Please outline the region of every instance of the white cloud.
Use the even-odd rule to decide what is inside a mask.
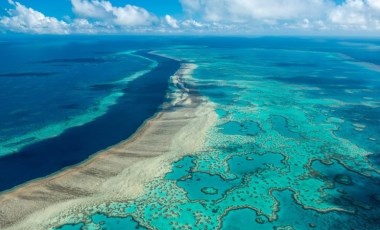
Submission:
[[[341,25],[345,27],[350,26],[361,26],[363,27],[367,25],[366,8],[366,7],[365,3],[361,0],[347,0],[345,3],[339,6],[332,10],[329,16],[330,20],[335,24],[337,24]]]
[[[373,9],[379,11],[380,11],[380,0],[367,0],[368,5]]]
[[[4,16],[0,18],[0,26],[8,30],[16,32],[30,33],[39,34],[65,34],[69,33],[69,25],[65,22],[57,19],[53,17],[49,17],[31,8],[29,8],[17,2],[9,1],[10,4],[14,6],[14,9],[7,10],[8,16]]]
[[[192,12],[200,10],[202,3],[202,1],[198,0],[180,0],[180,1],[182,5],[185,10],[191,13]]]
[[[8,15],[0,18],[0,29],[13,32],[39,34],[84,34],[107,33],[145,32],[153,30],[156,18],[145,9],[130,5],[126,5],[123,7],[114,7],[109,1],[104,1],[72,0],[73,11],[79,16],[73,19],[66,16],[63,21],[53,17],[46,16],[42,13],[12,0],[7,0],[12,7],[12,9],[7,10]],[[171,27],[175,26],[177,22],[174,18],[170,18]]]
[[[380,21],[380,0],[346,0],[344,3],[336,7],[330,11],[329,18],[333,26],[337,26],[342,29],[349,30],[358,29],[371,31],[380,29],[379,25]]]
[[[304,31],[334,31],[335,33],[340,30],[361,30],[374,31],[379,30],[380,20],[380,0],[345,0],[343,3],[339,4],[332,0],[231,0],[180,0],[184,10],[192,20],[193,16],[200,17],[206,22],[216,22],[223,23],[227,25],[235,24],[246,31],[256,31],[260,28],[266,28],[270,32],[274,30],[280,31],[288,29]]]
[[[187,11],[195,13],[200,11],[206,21],[223,21],[246,22],[252,20],[282,20],[306,17],[317,17],[323,14],[326,8],[330,6],[330,4],[324,0],[264,0],[266,1],[260,0],[180,0],[183,7]]]
[[[26,33],[49,34],[94,33],[165,33],[169,32],[176,33],[207,33],[232,34],[240,33],[249,34],[256,33],[263,34],[284,33],[288,34],[295,33],[332,33],[347,32],[351,33],[363,31],[378,33],[380,29],[380,0],[345,0],[339,5],[333,0],[193,0],[180,0],[185,14],[181,17],[175,18],[168,14],[160,18],[157,17],[143,8],[131,5],[115,6],[109,0],[71,0],[74,18],[66,17],[62,20],[52,17],[46,16],[42,13],[12,0],[7,0],[13,8],[6,11],[8,15],[0,17],[0,30],[5,31],[10,31]]]
[[[69,24],[70,26],[70,33],[81,34],[94,34],[99,32],[99,28],[94,25],[87,20],[85,19],[75,19]]]
[[[188,27],[196,28],[200,28],[204,26],[205,25],[197,21],[192,19],[187,19],[189,20],[184,20],[182,23],[183,26]]]
[[[79,17],[83,18],[94,19],[106,22],[112,25],[130,27],[151,25],[154,20],[155,22],[155,17],[143,8],[131,5],[126,5],[122,7],[116,7],[112,5],[110,1],[96,0],[71,0],[73,10]]]
[[[169,15],[165,15],[165,20],[167,24],[171,27],[175,29],[178,29],[179,28],[178,21],[176,19]]]

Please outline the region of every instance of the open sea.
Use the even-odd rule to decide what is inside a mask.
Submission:
[[[198,65],[192,76],[193,86],[201,95],[214,104],[218,119],[217,123],[209,132],[204,152],[185,157],[173,163],[171,172],[147,184],[145,195],[128,202],[116,202],[90,208],[91,212],[68,218],[67,224],[55,229],[303,229],[380,229],[380,40],[372,39],[271,37],[244,38],[232,37],[58,37],[52,36],[38,37],[2,36],[0,40],[0,140],[0,191],[5,191],[80,163],[99,151],[125,140],[162,108],[169,85],[169,79],[184,62]],[[179,59],[177,60],[151,54],[150,51]]]

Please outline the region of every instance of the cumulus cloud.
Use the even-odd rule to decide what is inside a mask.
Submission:
[[[176,19],[169,15],[165,15],[165,20],[167,24],[171,27],[175,29],[178,29],[179,28],[178,21]]]
[[[376,11],[380,11],[380,1],[378,0],[367,0],[368,5],[373,9],[378,10]]]
[[[109,1],[87,0],[72,0],[72,8],[77,17],[73,19],[66,16],[63,21],[53,17],[46,16],[42,13],[12,0],[7,0],[12,8],[6,11],[8,15],[0,17],[0,27],[4,30],[15,32],[39,34],[74,34],[114,33],[118,33],[146,31],[152,30],[153,23],[157,19],[146,10],[137,6],[127,5],[120,7],[115,7]],[[168,24],[173,28],[178,24],[174,17],[166,18]]]
[[[187,27],[196,28],[200,28],[204,27],[204,24],[201,23],[197,21],[192,19],[187,19],[189,20],[184,20],[182,23],[183,26]]]
[[[44,14],[33,9],[25,6],[17,2],[9,1],[9,3],[15,8],[7,10],[8,16],[0,17],[0,26],[6,29],[14,32],[18,32],[40,34],[65,34],[69,33],[69,25],[65,22],[52,17],[45,16]]]
[[[126,5],[122,7],[116,7],[112,5],[110,1],[96,0],[71,0],[73,12],[77,15],[82,18],[94,19],[103,21],[113,25],[130,27],[139,26],[146,26],[151,24],[156,18],[143,8],[131,5]]]
[[[61,20],[42,13],[12,0],[8,0],[12,9],[6,10],[7,15],[0,17],[0,29],[8,31],[43,34],[97,33],[161,33],[171,32],[176,33],[244,33],[248,34],[257,33],[265,34],[280,33],[290,34],[293,30],[299,33],[327,33],[343,31],[357,32],[359,31],[380,32],[380,0],[344,0],[339,4],[334,0],[224,0],[178,0],[182,5],[184,14],[176,18],[168,14],[158,17],[143,8],[134,5],[114,6],[110,0],[71,0],[74,18],[65,17]]]
[[[180,1],[185,11],[189,12],[187,13],[195,12],[200,10],[202,5],[202,1],[198,0],[182,0]]]
[[[366,9],[367,11],[365,3],[361,0],[348,0],[348,1],[332,10],[329,16],[329,18],[333,23],[345,26],[355,25],[358,26],[366,26],[367,24]]]
[[[263,1],[261,0],[181,0],[182,5],[186,11],[195,13],[200,11],[205,19],[211,21],[228,21],[245,22],[251,20],[276,20],[291,19],[303,17],[316,17],[321,16],[330,4],[324,0],[267,0]]]
[[[337,25],[344,29],[360,29],[369,30],[380,29],[380,15],[378,11],[380,10],[380,0],[346,0],[344,3],[336,7],[330,11],[329,18],[333,26]]]
[[[273,29],[279,30],[289,28],[303,30],[319,30],[321,31],[341,29],[347,30],[351,29],[378,30],[380,23],[380,0],[346,0],[339,4],[332,0],[264,0],[180,0],[184,10],[191,19],[194,15],[199,16],[206,22],[235,23],[246,29],[251,24],[251,30],[265,25],[269,30]]]

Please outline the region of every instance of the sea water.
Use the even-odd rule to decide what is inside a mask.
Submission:
[[[170,229],[378,229],[380,221],[380,90],[379,53],[380,41],[368,39],[256,38],[166,38],[170,41],[155,47],[156,52],[185,60],[198,66],[192,77],[200,94],[216,105],[218,122],[210,131],[204,151],[173,163],[172,171],[163,178],[156,179],[146,185],[146,192],[138,198],[127,202],[109,203],[83,210],[83,214],[71,217],[65,226],[57,226],[57,229],[118,229],[127,228]]]
[[[169,77],[176,72],[180,65],[178,61],[150,54],[148,50],[138,52],[125,45],[120,48],[117,44],[106,46],[99,39],[79,38],[73,41],[59,38],[57,43],[39,39],[30,43],[22,40],[11,41],[4,46],[11,57],[17,53],[21,60],[9,58],[6,62],[13,61],[14,68],[4,67],[0,79],[2,90],[0,100],[2,104],[0,137],[0,192],[9,189],[35,179],[47,176],[69,166],[77,164],[98,152],[127,139],[149,118],[153,116],[165,100]]]

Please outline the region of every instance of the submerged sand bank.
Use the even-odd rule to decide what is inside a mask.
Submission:
[[[185,87],[184,80],[186,80],[196,66],[191,64],[183,64],[180,70],[171,78],[172,84],[168,97],[172,101],[164,106],[163,111],[150,120],[132,137],[126,141],[112,147],[99,153],[85,163],[66,170],[56,175],[36,181],[0,196],[0,229],[46,229],[51,219],[68,210],[75,210],[80,208],[111,201],[125,201],[135,198],[143,193],[145,184],[155,178],[160,177],[170,170],[170,163],[182,156],[202,150],[209,128],[217,121],[213,106],[198,95]]]

